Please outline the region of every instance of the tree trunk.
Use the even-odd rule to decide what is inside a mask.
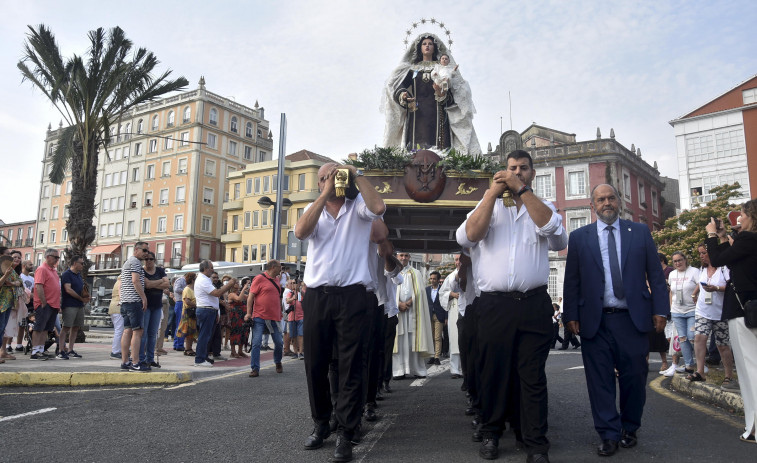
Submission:
[[[71,159],[72,180],[73,184],[69,209],[69,216],[66,222],[67,231],[69,236],[70,248],[66,250],[67,266],[70,262],[71,257],[78,255],[84,258],[85,263],[82,273],[85,282],[91,264],[87,257],[87,247],[92,244],[96,237],[96,229],[93,223],[95,208],[95,200],[97,189],[98,143],[95,136],[93,140],[85,153],[81,141],[74,142],[74,155]],[[85,155],[89,158],[86,172],[82,172],[83,160]]]

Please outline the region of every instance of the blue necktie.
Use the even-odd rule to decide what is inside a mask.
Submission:
[[[613,226],[607,226],[606,229],[608,232],[608,251],[613,291],[616,298],[620,299],[624,299],[624,289],[622,283],[622,278],[617,253],[616,240],[613,232],[614,228]]]

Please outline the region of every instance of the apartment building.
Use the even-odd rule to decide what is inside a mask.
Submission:
[[[132,253],[135,241],[145,241],[156,254],[158,264],[175,268],[207,258],[219,261],[223,256],[222,234],[223,202],[227,195],[225,178],[231,173],[253,164],[272,160],[273,139],[262,106],[247,107],[205,89],[204,77],[195,89],[142,105],[125,115],[118,125],[111,127],[111,144],[99,153],[95,222],[97,237],[88,254],[96,270],[116,269]],[[50,158],[62,129],[48,129],[45,146],[37,233],[34,244],[39,262],[46,247],[65,248],[68,240],[65,224],[72,186],[70,173],[60,186],[49,182]]]
[[[32,260],[34,249],[34,241],[36,225],[35,220],[21,222],[7,223],[0,221],[0,245],[7,247],[11,249],[20,251],[24,260]]]

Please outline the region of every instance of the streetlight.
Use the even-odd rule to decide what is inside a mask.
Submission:
[[[279,248],[281,224],[280,214],[276,206],[276,202],[272,200],[267,196],[263,196],[256,202],[263,208],[267,209],[273,207],[274,212],[273,235],[273,249],[271,253],[271,258],[279,261]],[[281,207],[282,211],[288,210],[292,205],[291,199],[286,198],[281,199]]]

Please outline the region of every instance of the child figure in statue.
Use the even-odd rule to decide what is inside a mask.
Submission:
[[[450,57],[446,54],[442,54],[439,60],[439,63],[435,64],[431,74],[432,80],[445,92],[449,90],[449,81],[452,76],[458,69],[459,65],[456,65],[453,69],[450,63]]]

